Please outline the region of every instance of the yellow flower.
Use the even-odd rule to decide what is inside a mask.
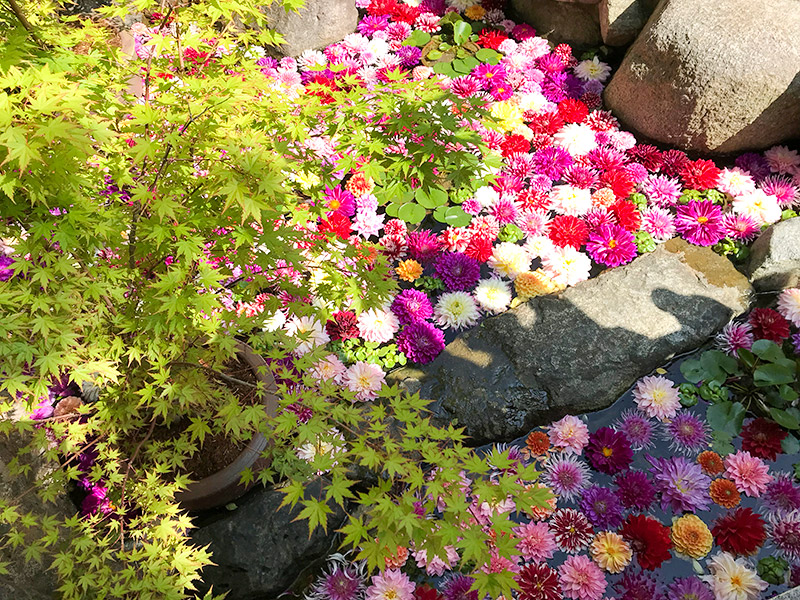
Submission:
[[[596,535],[591,545],[590,551],[593,559],[602,569],[614,574],[622,572],[631,561],[632,557],[632,551],[630,546],[619,534],[609,531],[605,531]]]
[[[508,101],[496,102],[492,105],[491,114],[498,122],[498,126],[505,132],[513,131],[517,127],[523,124],[524,111],[518,106]]]
[[[699,559],[706,556],[711,550],[713,543],[713,537],[708,527],[700,518],[693,514],[687,514],[675,520],[672,525],[671,534],[673,543],[677,552],[695,559]]]
[[[527,300],[535,296],[551,294],[559,291],[564,287],[557,285],[541,268],[534,271],[527,271],[518,275],[514,283],[516,292],[518,297],[523,300]]]
[[[479,4],[475,4],[465,9],[464,15],[469,19],[478,21],[483,19],[486,13],[485,9]]]
[[[409,259],[400,262],[396,269],[396,272],[399,278],[405,281],[412,282],[414,281],[422,275],[423,269],[421,265],[415,260]]]

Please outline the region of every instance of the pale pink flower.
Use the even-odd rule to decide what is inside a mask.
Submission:
[[[589,433],[587,425],[579,418],[571,415],[567,415],[558,421],[551,424],[548,430],[551,443],[554,447],[568,453],[581,454],[583,449],[587,444],[589,439]]]
[[[294,316],[288,323],[286,327],[286,332],[288,336],[296,338],[297,344],[295,348],[295,355],[301,356],[309,352],[314,348],[330,341],[330,338],[319,321],[313,317],[307,316]]]
[[[392,569],[388,569],[382,573],[372,577],[372,584],[367,588],[365,600],[412,600],[414,595],[415,585],[407,575],[398,570]]]
[[[564,563],[559,567],[559,580],[564,597],[576,600],[600,600],[606,590],[607,582],[604,573],[592,560],[585,555],[568,556]]]
[[[385,374],[380,366],[362,361],[359,361],[347,369],[346,373],[342,377],[342,382],[348,389],[356,394],[357,399],[364,401],[371,400],[377,397],[377,393],[382,387],[385,382]]]
[[[530,522],[513,529],[514,534],[519,540],[516,546],[518,551],[526,560],[538,563],[552,558],[557,547],[554,536],[546,522]]]
[[[441,558],[436,554],[430,561],[427,557],[427,551],[423,549],[413,551],[412,554],[417,564],[420,569],[424,568],[428,576],[436,576],[441,577],[447,571],[451,570],[459,561],[459,556],[457,550],[451,545],[445,546],[446,558]]]
[[[680,407],[680,399],[679,394],[672,381],[662,376],[647,376],[638,381],[633,393],[634,399],[638,407],[650,418],[657,418],[663,421],[674,417]]]
[[[795,326],[800,327],[800,288],[790,288],[783,290],[779,297],[777,305],[777,310],[783,317],[792,322]]]
[[[721,173],[716,187],[721,191],[729,194],[735,197],[747,193],[753,193],[756,189],[755,182],[749,173],[737,167],[730,169],[723,169]]]
[[[312,376],[319,380],[332,380],[339,383],[347,368],[341,360],[335,354],[330,354],[316,362],[310,372]]]
[[[762,460],[746,451],[738,451],[737,453],[726,456],[724,460],[727,477],[734,481],[738,490],[752,497],[759,497],[766,488],[767,484],[773,480],[773,476],[769,472],[769,467]]]
[[[371,309],[360,314],[357,323],[360,335],[365,341],[372,342],[383,343],[391,340],[399,327],[399,322],[397,318],[390,310],[378,309]]]

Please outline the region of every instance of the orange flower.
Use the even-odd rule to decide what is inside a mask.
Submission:
[[[486,13],[485,9],[479,4],[474,4],[465,10],[464,14],[467,18],[471,20],[478,21],[482,20]]]
[[[722,473],[725,469],[723,461],[718,453],[708,450],[699,454],[697,460],[704,472],[710,475],[717,475]]]
[[[546,454],[550,446],[549,436],[545,432],[539,431],[534,431],[529,434],[526,439],[526,445],[532,456],[540,456]]]
[[[592,205],[597,206],[609,207],[616,202],[616,197],[613,191],[609,188],[603,188],[594,192],[591,197]]]
[[[713,537],[711,532],[708,527],[700,518],[693,514],[687,514],[674,521],[671,530],[671,537],[676,550],[679,553],[692,558],[697,559],[704,557],[710,552],[713,544]]]
[[[564,288],[558,285],[549,277],[545,273],[541,268],[534,271],[528,271],[520,273],[515,280],[515,289],[519,298],[524,301],[536,296],[550,294],[560,291]]]
[[[712,500],[718,505],[724,508],[730,509],[735,507],[740,503],[741,497],[734,482],[730,480],[722,478],[718,478],[711,483],[709,492]]]
[[[409,553],[407,548],[402,546],[397,546],[397,551],[389,557],[385,557],[386,569],[401,569],[406,563]]]
[[[355,172],[348,181],[345,187],[350,192],[357,198],[365,195],[371,193],[375,186],[373,181],[365,176],[362,172]]]
[[[409,259],[400,262],[396,269],[396,273],[401,280],[412,282],[421,276],[423,272],[423,267],[415,260]]]

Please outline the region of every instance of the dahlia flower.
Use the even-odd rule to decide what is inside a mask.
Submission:
[[[758,458],[753,456],[748,451],[740,451],[725,457],[724,462],[726,469],[726,475],[733,480],[740,491],[751,497],[759,497],[773,477],[769,472],[769,467]]]
[[[772,172],[781,174],[792,173],[800,166],[800,157],[796,150],[790,150],[787,146],[777,145],[764,152],[764,157],[768,166]]]
[[[724,216],[722,224],[725,235],[735,241],[750,242],[757,237],[761,230],[761,223],[749,215],[743,214],[728,213]]]
[[[695,455],[708,447],[710,439],[708,426],[705,421],[696,415],[688,411],[679,413],[672,420],[665,424],[664,433],[665,438],[670,444],[670,450],[686,455]]]
[[[721,331],[715,337],[715,346],[720,350],[731,356],[737,356],[738,349],[750,349],[754,341],[751,325],[747,322],[739,323],[732,321],[725,325]]]
[[[519,585],[519,596],[520,600],[562,600],[562,591],[560,586],[557,572],[546,564],[543,563],[539,564],[531,564],[525,565],[515,577]],[[477,600],[477,592],[475,592],[475,597]],[[451,598],[447,600],[455,600],[455,598]]]
[[[763,190],[756,190],[756,191],[741,195],[733,199],[732,207],[735,213],[750,216],[762,225],[771,224],[781,219],[782,211],[781,207],[777,199],[774,195],[767,195]]]
[[[383,343],[392,340],[400,325],[398,318],[389,310],[375,308],[362,312],[358,317],[357,323],[360,335],[365,341],[372,342]]]
[[[334,554],[328,561],[326,569],[311,587],[306,596],[306,600],[354,600],[361,598],[366,587],[366,576],[363,571],[363,563],[352,563],[348,561],[340,554]]]
[[[668,209],[657,207],[653,207],[641,212],[643,230],[650,234],[654,240],[661,242],[666,241],[675,236],[676,231],[673,217]]]
[[[790,336],[790,324],[782,315],[773,309],[765,308],[755,308],[749,314],[748,318],[755,339],[766,339],[774,342],[779,345]]]
[[[571,286],[588,279],[591,267],[591,260],[587,255],[571,247],[568,246],[563,248],[554,248],[552,251],[542,258],[542,267],[547,275],[558,285]]]
[[[716,600],[708,585],[695,576],[690,577],[680,578],[674,580],[668,585],[666,597],[667,600]]]
[[[557,185],[553,187],[549,197],[552,203],[552,209],[559,214],[578,216],[584,215],[592,206],[592,199],[590,190],[568,185]]]
[[[667,458],[660,458],[648,456],[648,461],[653,465],[652,472],[656,488],[661,494],[661,507],[665,511],[669,508],[675,512],[686,511],[707,510],[711,502],[708,492],[711,481],[698,464],[679,456]]]
[[[749,508],[738,508],[725,514],[716,520],[712,531],[716,542],[722,550],[738,555],[755,555],[765,542],[767,537],[764,520]]]
[[[579,62],[574,69],[576,76],[585,81],[590,81],[594,80],[602,82],[606,81],[611,72],[611,68],[608,64],[601,62],[596,55],[592,59]]]
[[[747,425],[743,427],[741,432],[742,442],[742,450],[750,452],[753,456],[767,460],[775,461],[778,454],[782,453],[782,442],[789,434],[773,421],[760,417],[750,421]]]
[[[521,525],[513,529],[514,534],[518,539],[516,547],[522,557],[526,560],[538,563],[552,558],[557,547],[554,537],[547,524],[543,522],[530,522],[524,525]]]
[[[589,240],[586,246],[588,252],[595,262],[611,267],[616,267],[631,261],[636,257],[638,251],[633,234],[618,225],[604,225],[589,234]]]
[[[670,559],[670,551],[672,544],[670,533],[670,528],[665,526],[655,519],[644,515],[629,515],[619,532],[625,540],[629,542],[640,566],[647,570],[655,570],[666,560]]]
[[[567,557],[566,561],[559,567],[559,580],[562,591],[565,597],[577,600],[600,600],[607,587],[607,582],[601,569],[585,555]]]
[[[797,327],[800,327],[800,288],[790,288],[782,291],[778,299],[777,310],[783,317],[792,323]]]
[[[731,169],[723,169],[721,173],[716,187],[721,191],[735,197],[745,194],[754,192],[756,189],[755,182],[749,174],[738,167]]]
[[[734,482],[728,479],[722,478],[718,478],[711,482],[709,489],[709,495],[714,503],[724,508],[730,509],[738,506],[741,500],[741,496]]]
[[[593,485],[584,491],[580,499],[579,505],[581,510],[587,517],[593,526],[599,529],[610,529],[618,527],[623,522],[622,506],[617,496],[608,488],[603,486]]]
[[[632,450],[640,450],[648,448],[653,444],[652,436],[653,432],[652,422],[636,409],[627,409],[621,413],[619,418],[614,425],[615,429],[625,434],[631,444]]]
[[[614,482],[618,489],[617,493],[623,506],[629,509],[636,509],[642,511],[648,510],[654,501],[656,496],[656,490],[654,485],[645,472],[636,470],[630,470],[615,476]]]
[[[393,569],[389,569],[381,573],[372,577],[372,584],[367,588],[366,593],[365,600],[413,600],[414,595],[415,585],[408,577],[407,575],[398,570]]]
[[[578,511],[570,508],[560,508],[554,512],[549,523],[550,528],[554,535],[555,540],[561,550],[568,553],[573,554],[586,547],[592,540],[594,532],[585,515]]]
[[[589,442],[586,448],[586,456],[592,467],[596,470],[610,475],[614,475],[628,468],[633,460],[633,454],[630,443],[623,433],[616,431],[609,427],[602,427],[590,435]]]
[[[590,546],[590,552],[592,557],[599,567],[609,572],[614,574],[622,572],[632,560],[632,551],[628,543],[618,534],[607,530],[596,535]]]
[[[499,313],[505,310],[511,301],[512,295],[510,286],[507,282],[494,278],[481,280],[474,291],[475,298],[482,308],[488,312]]]
[[[355,393],[357,399],[364,401],[373,399],[377,397],[377,393],[382,387],[385,381],[385,374],[380,366],[364,362],[365,361],[359,361],[349,367],[347,371],[342,377],[342,383],[351,391]]]
[[[445,345],[443,332],[427,321],[417,321],[404,327],[397,337],[397,347],[402,352],[413,362],[420,364],[426,364],[434,360],[444,349]]]
[[[551,424],[548,429],[551,444],[556,448],[568,453],[580,454],[588,442],[589,438],[589,433],[587,424],[579,418],[571,415],[568,415],[557,421]]]
[[[690,243],[700,246],[712,246],[721,240],[724,234],[722,223],[723,216],[721,208],[710,201],[701,201],[691,200],[685,205],[678,206],[675,221],[676,230]]]
[[[703,580],[710,584],[716,600],[757,600],[763,591],[767,589],[768,583],[762,580],[754,570],[750,569],[744,559],[738,559],[726,552],[721,552],[712,557],[707,564],[711,574],[702,577]]]
[[[555,146],[564,148],[571,156],[576,157],[584,156],[597,147],[597,143],[595,137],[595,133],[590,126],[585,124],[571,123],[562,127],[553,137],[553,141]]]
[[[391,304],[391,310],[398,319],[399,323],[405,325],[428,319],[433,315],[433,308],[427,296],[424,292],[413,289],[404,289],[396,296]]]
[[[770,536],[779,554],[791,562],[795,563],[800,560],[800,512],[794,511],[774,521],[770,528]]]
[[[588,484],[590,476],[587,466],[575,456],[561,455],[552,455],[543,466],[545,471],[541,479],[552,491],[555,495],[566,500],[570,500],[579,496]]]
[[[301,356],[311,351],[316,347],[327,343],[330,339],[323,326],[316,318],[308,316],[293,316],[286,325],[286,332],[288,336],[296,338],[297,344],[294,351],[297,356]]]
[[[682,188],[678,180],[664,175],[650,175],[641,185],[641,190],[648,198],[652,203],[659,207],[674,206],[677,202],[682,193]]]
[[[792,475],[787,473],[777,473],[773,481],[768,484],[761,498],[762,505],[766,510],[766,515],[774,517],[782,517],[794,511],[800,511],[800,487],[796,484]]]
[[[680,399],[679,394],[672,381],[662,376],[647,376],[638,381],[633,393],[634,399],[639,409],[649,417],[663,420],[672,419],[680,408]]]
[[[713,545],[714,539],[711,532],[708,527],[700,518],[693,514],[686,514],[674,520],[671,530],[671,538],[676,552],[694,559],[699,559],[705,557],[711,550]]]
[[[434,318],[437,324],[444,328],[450,328],[458,331],[476,325],[480,318],[480,315],[477,304],[470,294],[460,291],[448,292],[441,295],[434,310]]]
[[[531,261],[531,257],[522,246],[509,242],[502,242],[495,247],[492,255],[487,262],[488,266],[494,271],[497,276],[513,279],[523,272],[528,271]]]

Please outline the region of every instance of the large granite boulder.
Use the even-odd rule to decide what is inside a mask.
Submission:
[[[699,2],[695,0],[663,0],[631,48],[606,90],[605,99],[607,105],[628,129],[653,140],[701,154],[727,154],[749,149],[763,149],[800,135],[800,11],[797,0],[727,0],[723,2]]]
[[[432,408],[440,420],[456,419],[477,444],[514,439],[533,428],[569,413],[582,413],[607,407],[638,379],[674,356],[700,346],[734,316],[747,310],[752,290],[746,278],[735,269],[730,262],[706,248],[694,247],[677,238],[626,266],[604,272],[595,278],[568,289],[561,295],[536,298],[512,310],[490,319],[453,341],[434,362],[421,369],[407,369],[394,373],[392,379],[432,400]]]
[[[304,0],[304,6],[297,11],[287,11],[279,3],[275,3],[264,9],[271,28],[283,35],[285,42],[279,49],[284,55],[295,56],[307,49],[319,49],[341,40],[347,35],[355,31],[358,21],[358,12],[353,0]]]
[[[747,272],[754,287],[761,291],[771,291],[800,286],[800,217],[774,224],[764,231],[751,248],[751,256],[747,266]]]
[[[599,15],[601,35],[604,43],[610,46],[624,46],[634,41],[637,36],[644,26],[660,0],[602,0],[599,5]]]
[[[295,521],[302,507],[298,504],[294,509],[280,506],[284,496],[280,491],[258,487],[237,502],[237,508],[220,519],[196,530],[192,540],[199,545],[209,545],[216,565],[203,569],[203,586],[213,586],[214,593],[228,592],[227,600],[262,600],[275,598],[287,590],[304,569],[330,553],[336,530],[341,526],[345,515],[340,508],[332,506],[332,513],[328,515],[327,532],[318,527],[310,536],[307,521],[303,519]],[[322,484],[321,479],[315,479],[306,486],[305,495],[316,498],[320,496]]]
[[[530,24],[536,29],[538,35],[546,38],[555,44],[567,43],[578,49],[601,45],[602,41],[600,33],[600,26],[598,8],[596,2],[567,2],[556,0],[510,0],[516,20]]]

